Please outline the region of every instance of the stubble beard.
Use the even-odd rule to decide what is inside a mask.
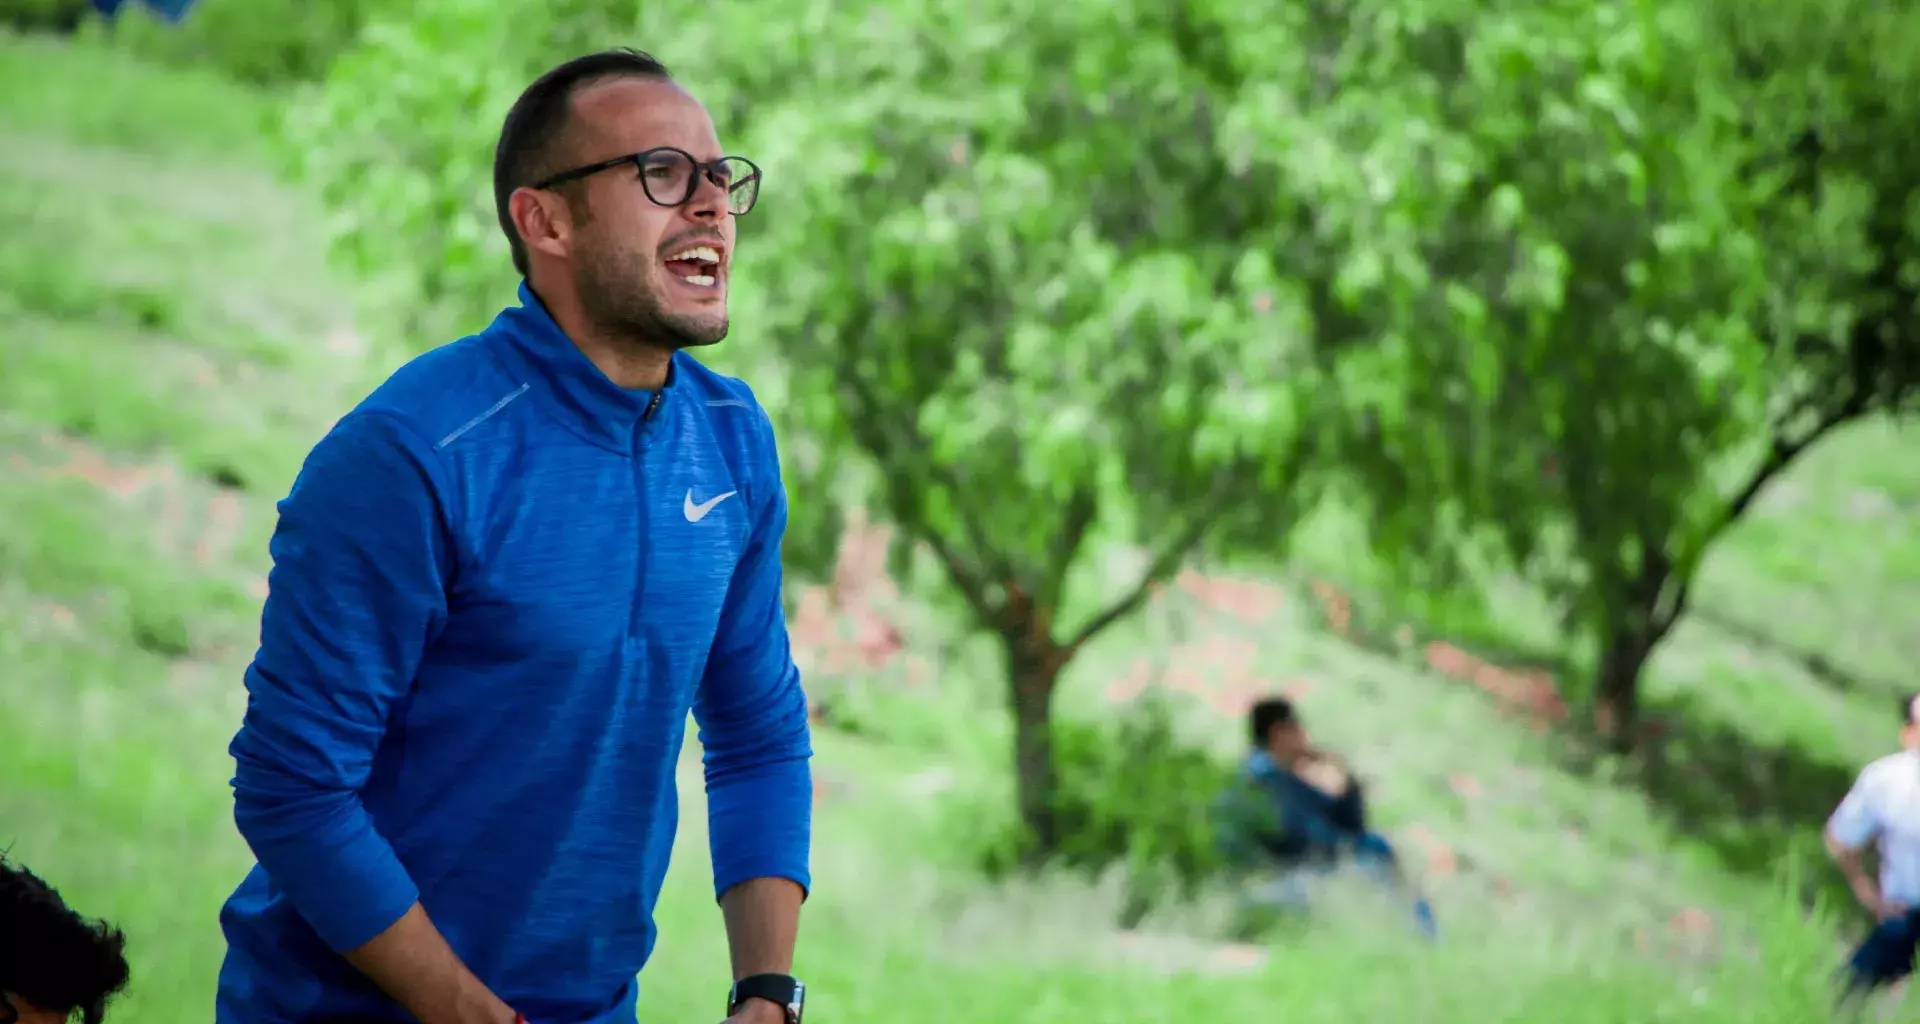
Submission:
[[[606,335],[630,340],[637,345],[670,350],[713,345],[726,338],[730,321],[724,306],[713,312],[689,315],[670,313],[654,285],[653,262],[638,254],[601,252],[577,264],[576,283],[583,311],[593,325]]]

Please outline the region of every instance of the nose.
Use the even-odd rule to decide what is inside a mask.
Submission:
[[[699,222],[708,223],[715,222],[730,215],[728,189],[721,184],[712,169],[702,168],[698,173],[696,192],[682,209],[688,217]]]

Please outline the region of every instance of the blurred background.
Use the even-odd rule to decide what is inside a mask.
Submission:
[[[1819,849],[1819,827],[1863,764],[1896,748],[1897,696],[1920,683],[1920,443],[1909,424],[1919,379],[1920,9],[1850,0],[971,0],[636,2],[589,0],[200,0],[176,23],[133,3],[108,22],[83,0],[0,0],[0,783],[0,842],[82,908],[130,930],[136,981],[114,1019],[150,1024],[207,1020],[222,947],[215,912],[251,862],[231,823],[226,746],[241,717],[276,501],[330,422],[409,356],[484,326],[515,284],[488,191],[492,146],[507,105],[546,66],[605,45],[649,49],[710,106],[727,146],[765,168],[761,205],[742,222],[733,335],[702,358],[750,380],[780,429],[793,510],[791,622],[817,721],[815,878],[799,963],[816,1021],[1086,1022],[1293,1021],[1801,1022],[1824,1018],[1826,977],[1867,923]],[[1379,822],[1432,893],[1445,933],[1430,949],[1356,891],[1266,935],[1234,934],[1204,810],[1245,746],[1244,710],[1263,694],[1290,695],[1316,739],[1353,759]],[[709,887],[696,747],[690,736],[681,836],[642,993],[642,1020],[707,1020],[728,967]]]

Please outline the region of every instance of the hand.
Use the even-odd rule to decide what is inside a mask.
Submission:
[[[1860,875],[1850,880],[1850,887],[1860,904],[1872,914],[1877,921],[1885,921],[1905,914],[1909,909],[1902,904],[1884,899],[1874,881],[1865,875]]]
[[[785,1008],[765,999],[749,998],[742,1002],[737,1011],[721,1024],[786,1024]]]
[[[1330,796],[1338,796],[1345,793],[1350,784],[1350,777],[1342,765],[1333,759],[1317,758],[1308,762],[1296,771],[1298,776],[1310,785]]]

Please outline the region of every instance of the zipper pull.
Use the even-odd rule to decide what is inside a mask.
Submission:
[[[662,389],[656,389],[653,393],[651,398],[643,413],[643,421],[650,421],[654,416],[662,401]]]

